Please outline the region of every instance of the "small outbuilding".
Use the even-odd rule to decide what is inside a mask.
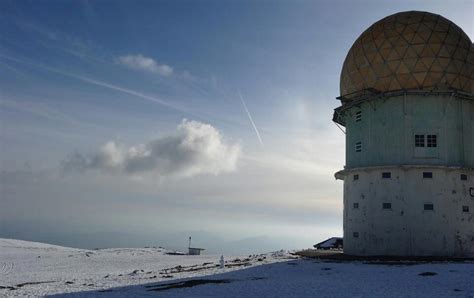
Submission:
[[[191,255],[199,255],[202,253],[200,252],[206,249],[201,248],[195,248],[189,247],[188,250],[188,254]]]
[[[191,239],[193,238],[189,237],[188,254],[191,255],[199,255],[202,253],[200,252],[206,249],[200,248],[191,247]]]
[[[322,242],[318,243],[313,246],[314,248],[323,250],[338,249],[342,249],[343,247],[343,238],[341,237],[332,237]]]

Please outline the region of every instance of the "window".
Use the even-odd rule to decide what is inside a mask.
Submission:
[[[362,111],[357,111],[359,112],[356,112],[355,116],[355,120],[356,122],[360,122],[362,119]]]
[[[362,142],[356,142],[355,149],[356,152],[361,152],[362,150]]]
[[[354,209],[358,209],[359,207],[359,203],[357,202],[355,203],[353,203],[353,207]]]
[[[467,181],[468,180],[468,176],[465,174],[461,174],[460,177],[462,181]]]
[[[390,179],[391,177],[391,172],[383,172],[382,174],[382,178],[385,179]]]
[[[353,179],[354,181],[359,180],[359,175],[357,174],[356,173],[353,177]]]
[[[392,208],[391,203],[383,203],[383,209],[391,209]]]
[[[431,147],[432,148],[437,147],[437,135],[427,135],[427,147]]]
[[[359,238],[359,232],[353,232],[353,237],[355,238]]]
[[[424,204],[424,210],[431,211],[435,210],[434,209],[434,205],[432,204]]]
[[[433,173],[431,172],[423,172],[423,178],[433,178]]]
[[[424,135],[422,134],[414,134],[414,144],[415,146],[413,152],[415,158],[439,158],[439,153],[438,143],[437,132],[431,132],[431,134]]]
[[[425,147],[425,136],[423,135],[415,135],[415,147]]]
[[[467,213],[468,211],[469,213],[469,206],[462,206],[462,211]]]

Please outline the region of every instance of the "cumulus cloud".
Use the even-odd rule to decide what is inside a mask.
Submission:
[[[160,176],[187,177],[202,174],[217,174],[234,171],[241,152],[240,144],[228,142],[214,126],[196,121],[189,121],[184,119],[177,129],[176,134],[152,140],[147,143],[129,147],[110,141],[103,145],[96,153],[85,155],[78,152],[72,153],[67,159],[62,162],[62,167],[65,172],[84,172],[88,170],[98,170],[109,173],[120,173],[128,175],[139,175],[147,173],[156,174]]]
[[[151,72],[164,76],[169,76],[173,74],[173,69],[170,65],[162,64],[157,63],[154,59],[139,54],[137,55],[132,55],[120,56],[115,59],[116,63],[120,64],[132,69]]]

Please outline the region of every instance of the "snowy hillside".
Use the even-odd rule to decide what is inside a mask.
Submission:
[[[451,297],[474,297],[474,263],[407,264],[401,265],[366,264],[359,262],[324,262],[312,260],[293,260],[289,261],[257,266],[246,269],[211,276],[143,285],[115,288],[101,293],[100,297],[133,296],[170,297],[302,297]],[[100,293],[94,292],[83,292],[79,297],[95,297]]]
[[[392,263],[353,261],[332,261],[316,259],[301,259],[285,252],[280,252],[242,257],[226,257],[225,269],[220,269],[218,255],[188,256],[167,255],[164,248],[147,248],[84,250],[16,240],[0,239],[0,296],[32,296],[50,295],[82,297],[150,296],[167,297],[342,297],[350,296],[365,297],[474,297],[474,262],[468,261],[455,263],[447,262],[427,263],[405,262]]]
[[[187,277],[200,276],[236,270],[240,268],[275,262],[288,259],[289,255],[284,253],[238,257],[225,257],[228,266],[224,269],[220,269],[219,262],[220,256],[214,255],[189,256],[167,255],[168,251],[162,248],[124,248],[91,250],[77,249],[33,242],[0,238],[0,296],[39,295],[97,290]]]

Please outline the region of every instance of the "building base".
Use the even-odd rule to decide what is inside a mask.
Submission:
[[[474,170],[454,167],[406,165],[408,166],[373,167],[349,169],[338,172],[336,178],[344,180],[344,254],[357,256],[420,256],[474,258]]]

